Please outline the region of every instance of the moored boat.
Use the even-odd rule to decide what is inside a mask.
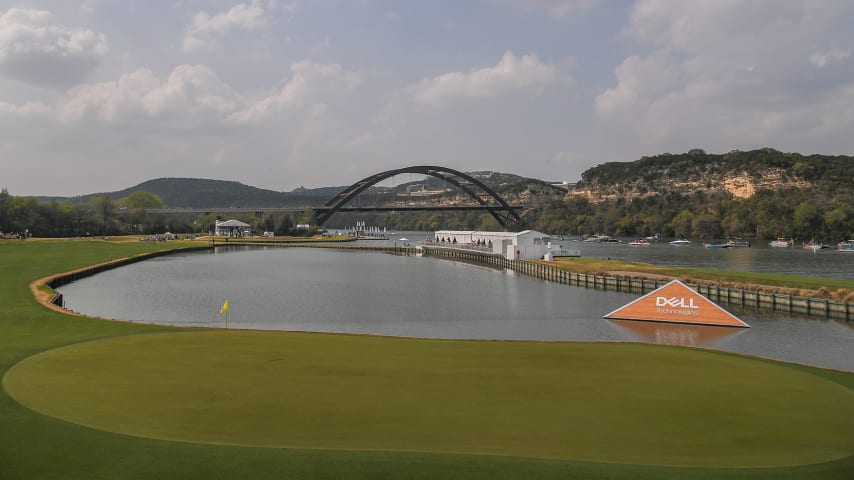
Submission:
[[[750,248],[752,243],[744,241],[740,239],[729,239],[725,244],[726,248]]]
[[[691,241],[686,239],[678,239],[680,240],[675,240],[668,243],[675,246],[684,246],[688,245],[692,242]]]
[[[813,240],[813,241],[803,243],[802,247],[803,249],[816,251],[816,250],[828,248],[828,247],[819,242],[817,242]]]
[[[850,239],[846,241],[842,241],[838,243],[837,250],[841,252],[849,252],[854,253],[854,239]]]
[[[778,248],[787,248],[793,245],[793,240],[782,237],[775,239],[768,243],[771,247]]]
[[[631,246],[638,247],[646,247],[650,246],[650,242],[649,242],[645,240],[637,240],[635,241],[629,242],[630,247]]]

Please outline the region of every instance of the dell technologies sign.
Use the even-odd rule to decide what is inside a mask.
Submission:
[[[728,312],[710,300],[695,291],[678,280],[674,280],[669,283],[608,314],[603,318],[629,320],[638,320],[738,327],[749,327],[749,325]]]

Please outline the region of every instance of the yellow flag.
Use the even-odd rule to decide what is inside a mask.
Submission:
[[[227,312],[229,308],[229,304],[228,300],[225,300],[220,310],[220,313],[221,315],[226,313]]]

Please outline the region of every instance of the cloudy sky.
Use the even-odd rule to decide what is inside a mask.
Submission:
[[[232,180],[285,192],[299,186],[345,185],[382,170],[420,164],[435,164],[466,171],[496,170],[550,180],[577,180],[585,169],[605,161],[628,161],[663,152],[683,152],[695,147],[716,153],[767,146],[805,153],[854,154],[854,2],[847,0],[396,0],[0,0],[0,186],[17,195],[72,195],[121,189],[157,177],[196,177]]]

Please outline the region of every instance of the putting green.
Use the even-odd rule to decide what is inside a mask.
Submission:
[[[37,412],[94,428],[136,436],[179,441],[253,446],[481,454],[655,465],[710,466],[785,466],[824,462],[854,454],[854,392],[838,384],[780,364],[710,351],[631,344],[603,344],[449,341],[252,331],[201,331],[133,335],[67,346],[34,355],[11,368],[2,383],[14,399]]]

